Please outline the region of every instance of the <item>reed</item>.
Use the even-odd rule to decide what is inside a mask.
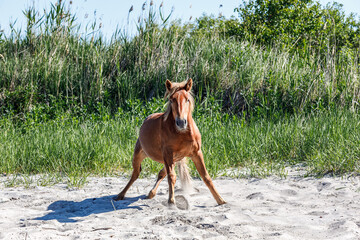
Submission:
[[[38,11],[32,8],[25,11],[28,21],[26,32],[17,32],[14,27],[9,36],[1,35],[0,52],[3,56],[0,60],[0,86],[2,90],[0,101],[2,112],[13,111],[20,114],[31,111],[38,105],[52,105],[51,98],[94,111],[99,103],[115,112],[118,107],[124,107],[129,99],[146,101],[154,97],[162,97],[164,80],[182,81],[191,76],[195,81],[194,91],[200,102],[207,98],[214,97],[222,102],[222,107],[232,113],[241,115],[243,110],[251,114],[264,114],[268,115],[286,112],[293,113],[310,112],[316,109],[325,109],[335,107],[354,109],[358,107],[359,97],[358,61],[359,57],[357,50],[344,48],[338,51],[329,41],[328,50],[319,54],[316,49],[309,47],[299,52],[290,52],[282,47],[272,46],[263,47],[233,38],[224,38],[220,29],[216,28],[210,34],[197,30],[196,25],[189,23],[181,24],[177,21],[170,22],[161,9],[156,11],[155,5],[149,6],[147,13],[143,13],[138,24],[137,33],[131,38],[124,31],[118,29],[110,40],[106,40],[101,33],[101,26],[95,22],[87,28],[88,32],[80,33],[81,26],[76,25],[75,17],[63,3],[52,6],[50,10],[38,16]]]
[[[213,29],[211,33],[199,31],[194,23],[170,22],[170,18],[152,4],[140,19],[135,36],[130,37],[125,31],[117,30],[111,39],[104,39],[99,24],[95,22],[87,27],[87,33],[81,33],[74,16],[63,2],[52,6],[49,11],[42,14],[32,7],[24,12],[28,20],[25,32],[17,31],[13,25],[11,35],[0,34],[0,172],[7,174],[23,174],[28,175],[40,173],[51,176],[66,176],[71,185],[82,185],[89,174],[102,175],[125,174],[131,169],[131,155],[140,125],[147,115],[164,110],[163,94],[165,80],[182,81],[189,77],[193,78],[196,103],[194,118],[203,136],[203,150],[207,168],[212,176],[266,176],[270,174],[286,175],[286,167],[300,164],[312,175],[359,173],[360,141],[358,106],[359,100],[359,53],[353,49],[336,49],[329,43],[327,51],[321,53],[308,46],[300,52],[293,52],[278,46],[261,46],[234,38],[225,38],[220,29]],[[157,162],[144,160],[142,176],[158,172],[161,167]],[[42,182],[54,182],[50,179]]]

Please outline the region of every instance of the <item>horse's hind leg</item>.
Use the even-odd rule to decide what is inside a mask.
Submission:
[[[157,189],[160,183],[165,177],[167,175],[165,167],[163,168],[162,168],[158,175],[157,180],[154,186],[150,192],[149,193],[147,198],[150,199],[154,197],[156,195]]]
[[[136,143],[132,161],[133,169],[132,175],[128,183],[125,187],[118,195],[115,199],[116,201],[124,199],[126,193],[129,188],[130,188],[134,181],[138,178],[141,171],[141,164],[144,159],[146,156],[146,154],[144,153],[138,140]]]

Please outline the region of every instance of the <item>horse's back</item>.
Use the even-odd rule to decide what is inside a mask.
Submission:
[[[163,113],[155,113],[150,115],[144,120],[144,121],[140,129],[139,135],[138,139],[141,145],[142,149],[146,154],[146,155],[154,160],[159,162],[163,162],[163,159],[161,149],[161,124]]]

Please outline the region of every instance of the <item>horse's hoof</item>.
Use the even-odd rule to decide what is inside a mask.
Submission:
[[[172,202],[168,201],[168,208],[171,210],[177,210],[177,206],[176,206],[175,202]]]
[[[147,197],[147,199],[152,199],[156,194],[151,191],[150,191]]]
[[[116,201],[123,200],[124,198],[124,196],[123,196],[119,194],[120,195],[116,195],[118,196],[113,199]]]
[[[175,198],[170,199],[168,201],[168,205],[170,205],[168,206],[175,205]]]

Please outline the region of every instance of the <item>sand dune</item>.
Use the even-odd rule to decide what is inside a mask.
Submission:
[[[153,199],[144,199],[154,183],[154,179],[138,179],[129,191],[125,200],[117,202],[111,200],[127,182],[127,178],[89,178],[89,183],[82,189],[68,189],[65,183],[47,187],[36,186],[29,189],[19,188],[5,188],[3,183],[0,188],[0,239],[340,239],[360,239],[360,177],[342,178],[302,178],[289,176],[286,180],[273,177],[262,179],[216,179],[214,182],[219,192],[228,203],[219,207],[201,180],[194,180],[195,192],[185,196],[179,188],[176,192],[177,208],[169,208],[167,204],[168,188],[166,180],[161,183],[158,195]],[[4,176],[1,181],[6,181]]]

